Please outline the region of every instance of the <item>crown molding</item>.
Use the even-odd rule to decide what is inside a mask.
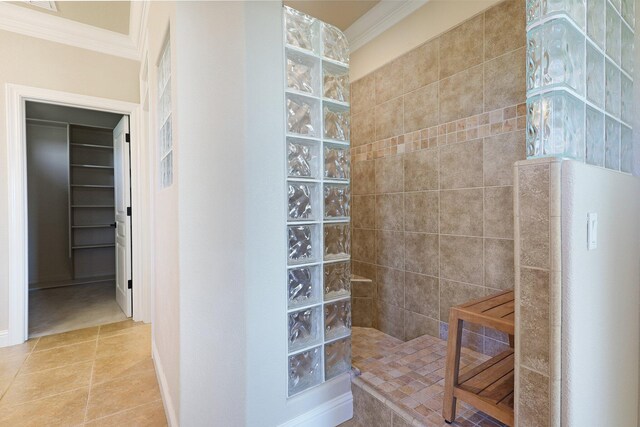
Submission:
[[[131,1],[130,28],[130,34],[126,35],[48,14],[0,1],[0,29],[63,44],[129,59],[139,60],[141,51],[140,47],[143,35],[146,30],[146,18],[148,14],[148,5],[146,1]]]
[[[430,0],[381,0],[377,5],[372,8],[349,27],[344,32],[349,42],[351,53],[357,50],[426,4]]]

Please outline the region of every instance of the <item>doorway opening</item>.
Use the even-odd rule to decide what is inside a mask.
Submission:
[[[27,307],[28,336],[33,337],[68,331],[123,320],[132,316],[131,265],[131,210],[129,120],[127,115],[31,101],[26,101],[25,107],[28,255],[28,286]]]

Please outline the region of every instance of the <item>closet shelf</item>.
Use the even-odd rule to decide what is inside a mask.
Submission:
[[[101,228],[114,228],[112,224],[96,224],[92,225],[72,225],[72,228],[77,229],[82,229]]]
[[[114,186],[112,185],[99,185],[79,184],[71,184],[71,187],[82,188],[86,188],[105,189],[114,189]]]
[[[75,143],[70,143],[71,146],[76,147],[89,148],[102,149],[113,150],[112,146],[101,145],[95,144]]]
[[[114,167],[112,166],[97,165],[83,164],[70,164],[71,167],[80,168],[86,168],[105,169],[114,169]]]
[[[71,205],[72,208],[113,208],[116,206],[112,205]]]
[[[86,245],[72,246],[72,249],[75,250],[89,249],[104,248],[115,247],[115,243],[113,244],[104,244]]]

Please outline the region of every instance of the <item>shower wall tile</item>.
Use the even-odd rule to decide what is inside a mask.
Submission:
[[[521,335],[528,338],[521,340],[520,347],[521,351],[520,355],[521,363],[541,373],[549,375],[549,344],[550,340],[549,315],[549,271],[529,268],[521,266],[520,271],[520,305],[521,309],[520,328]]]
[[[380,69],[352,84],[352,215],[352,272],[376,281],[371,325],[398,338],[411,339],[423,334],[440,336],[447,331],[448,308],[454,296],[461,302],[514,287],[513,203],[509,203],[513,182],[513,163],[525,159],[525,131],[526,127],[524,1],[506,0],[455,28],[396,59]],[[493,354],[505,341],[480,328],[472,331],[465,328],[462,345]],[[354,284],[353,319],[359,317],[357,305],[368,307],[367,302],[358,301]],[[398,296],[401,287],[404,291],[403,299]],[[369,324],[363,313],[362,321]]]

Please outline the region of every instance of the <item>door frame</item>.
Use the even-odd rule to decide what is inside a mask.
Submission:
[[[7,83],[6,88],[7,133],[8,213],[9,234],[8,239],[9,316],[7,345],[20,344],[28,339],[28,246],[26,146],[25,104],[29,101],[102,111],[130,116],[131,152],[130,164],[131,172],[132,238],[133,254],[132,270],[134,310],[133,320],[147,322],[151,320],[150,281],[144,280],[150,276],[143,271],[145,253],[149,253],[148,243],[152,237],[149,225],[150,221],[142,221],[137,212],[149,212],[148,206],[141,206],[143,188],[139,183],[148,181],[144,177],[149,176],[149,159],[144,158],[147,142],[143,140],[144,133],[140,123],[141,110],[139,104],[65,92]]]

